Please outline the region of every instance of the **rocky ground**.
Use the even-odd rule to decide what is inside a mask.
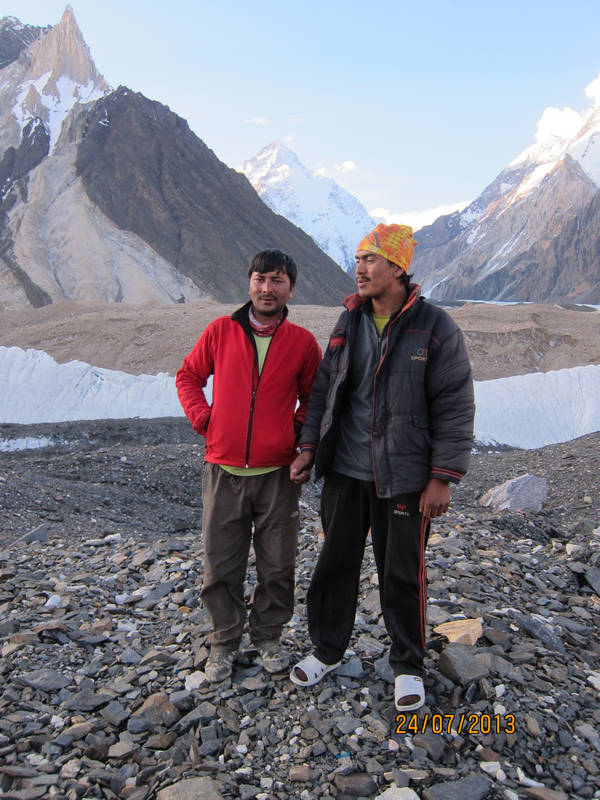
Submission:
[[[198,598],[202,572],[200,487],[203,447],[184,419],[0,426],[0,760],[0,798],[105,798],[179,800],[190,798],[424,798],[428,800],[491,798],[600,798],[600,433],[537,451],[507,450],[475,453],[468,478],[454,491],[452,511],[436,524],[428,547],[429,619],[425,709],[402,720],[395,714],[371,549],[367,547],[355,633],[344,664],[314,689],[298,689],[285,674],[269,677],[246,641],[231,681],[215,686],[203,679],[208,624]],[[303,491],[296,616],[286,628],[283,641],[293,655],[306,653],[305,594],[319,548],[318,486],[310,483]],[[477,505],[484,490],[526,472],[547,478],[550,494],[539,513],[501,512]],[[474,644],[451,642],[435,628],[445,622],[462,619],[477,640]],[[54,442],[52,446],[9,452],[7,442],[29,438]],[[250,570],[248,597],[255,578]]]

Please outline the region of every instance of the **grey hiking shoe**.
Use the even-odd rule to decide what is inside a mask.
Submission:
[[[226,647],[212,646],[203,671],[210,682],[220,682],[231,676],[233,671],[233,664],[237,655],[237,648],[234,649]]]
[[[282,649],[282,642],[278,639],[269,639],[256,644],[263,668],[269,673],[277,673],[287,669],[290,662],[290,657],[288,653]]]

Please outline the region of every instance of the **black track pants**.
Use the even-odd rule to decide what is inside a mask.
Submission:
[[[422,674],[425,644],[426,583],[425,550],[430,524],[418,511],[419,492],[388,499],[377,498],[374,483],[351,478],[331,472],[323,486],[321,510],[325,539],[311,582],[307,597],[309,631],[318,658],[325,663],[335,663],[341,659],[348,645],[354,624],[366,536],[370,528],[379,581],[380,602],[385,624],[392,642],[389,659],[395,674]]]

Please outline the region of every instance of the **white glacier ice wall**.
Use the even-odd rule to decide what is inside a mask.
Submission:
[[[538,448],[549,444],[567,441],[600,430],[600,365],[591,365],[540,373],[536,373],[475,383],[476,404],[475,439],[484,443],[500,443],[526,449]]]
[[[0,346],[0,422],[24,424],[90,419],[179,416],[183,414],[175,389],[174,378],[165,373],[157,375],[136,375],[94,367],[79,361],[58,364],[48,355],[41,351]],[[476,404],[475,439],[484,444],[501,444],[530,449],[570,440],[600,430],[600,366],[592,365],[542,373],[537,373],[475,383]],[[205,389],[210,403],[211,383]]]
[[[43,351],[22,349],[15,347],[0,347],[0,421],[25,424],[90,419],[175,416],[183,413],[176,394],[173,378],[164,372],[157,375],[133,375],[123,372],[94,367],[79,361],[58,364]]]

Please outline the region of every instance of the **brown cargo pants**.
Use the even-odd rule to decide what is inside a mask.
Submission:
[[[283,626],[293,616],[295,561],[299,524],[298,503],[301,487],[291,482],[288,467],[257,476],[234,476],[215,464],[206,462],[202,482],[203,504],[204,575],[201,597],[212,624],[209,640],[212,645],[239,645],[246,618],[244,588],[250,545],[252,540],[256,559],[257,581],[252,599],[249,617],[250,635],[254,644],[279,637]]]

